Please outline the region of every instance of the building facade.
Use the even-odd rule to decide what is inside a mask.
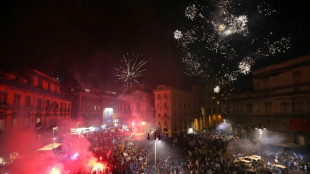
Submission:
[[[141,124],[147,129],[155,128],[154,127],[154,98],[152,93],[149,93],[142,90],[137,89],[130,92],[132,93],[126,94],[122,94],[118,96],[119,100],[120,100],[119,107],[119,120],[124,123],[131,126],[131,127],[138,126]]]
[[[234,133],[245,136],[252,136],[256,129],[262,129],[266,131],[266,133],[271,132],[284,137],[286,142],[294,142],[301,145],[310,144],[309,135],[310,101],[310,55],[304,56],[256,70],[253,73],[253,91],[238,93],[229,97],[229,100],[225,103],[226,105],[227,116],[234,124]]]
[[[13,73],[1,72],[0,75],[0,132],[4,133],[18,127],[28,127],[47,128],[51,128],[71,119],[71,111],[72,101],[68,94],[60,90],[62,89],[59,81],[35,69],[24,69]]]
[[[215,102],[216,98],[209,95],[202,89],[196,87],[192,87],[191,91],[187,91],[170,87],[165,85],[159,85],[153,91],[155,99],[155,122],[157,129],[169,137],[201,130],[211,128],[215,126],[222,121],[221,115],[218,113],[219,109],[219,102]]]
[[[93,89],[95,88],[90,89],[84,88],[80,86],[74,86],[76,87],[71,87],[71,93],[73,97],[72,108],[72,118],[76,120],[77,123],[77,127],[81,127],[81,126],[85,127],[92,126],[98,126],[103,124],[103,113],[102,92],[98,89]]]

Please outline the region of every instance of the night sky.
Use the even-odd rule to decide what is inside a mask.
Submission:
[[[21,1],[1,0],[0,5],[0,51],[1,63],[0,68],[6,70],[12,70],[20,68],[35,68],[54,77],[58,77],[65,81],[75,81],[82,85],[91,86],[106,90],[118,90],[119,86],[115,83],[116,79],[113,74],[124,53],[134,51],[141,54],[149,61],[144,81],[152,88],[159,84],[165,83],[177,87],[184,87],[189,84],[189,78],[184,73],[184,66],[180,60],[180,56],[173,37],[173,32],[185,23],[184,10],[191,1],[176,0],[134,1],[73,0],[53,1]],[[257,64],[258,67],[296,57],[310,53],[310,31],[308,13],[309,5],[303,0],[303,4],[296,1],[277,1],[278,12],[273,18],[278,22],[271,22],[267,21],[263,23],[267,27],[291,37],[292,41],[292,48],[286,53]]]

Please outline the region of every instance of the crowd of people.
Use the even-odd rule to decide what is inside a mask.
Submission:
[[[113,173],[126,173],[131,174],[142,173],[146,174],[159,173],[167,173],[180,174],[191,173],[195,174],[200,173],[227,173],[229,170],[228,161],[231,159],[226,155],[225,151],[227,144],[231,139],[228,137],[224,137],[207,134],[198,134],[184,135],[172,138],[162,137],[161,141],[157,140],[156,165],[155,164],[155,140],[147,140],[146,136],[137,140],[136,137],[128,136],[124,136],[122,132],[116,131],[106,133],[102,131],[87,135],[87,137],[92,145],[91,150],[99,160],[106,161],[109,165],[109,170]]]
[[[161,141],[157,140],[156,157],[156,166],[155,163],[155,140],[147,140],[147,135],[142,135],[138,138],[115,129],[115,131],[100,131],[89,134],[85,137],[92,143],[90,149],[99,160],[107,162],[108,166],[105,173],[144,174],[152,174],[156,173],[167,174],[199,174],[204,173],[208,174],[237,173],[251,173],[250,171],[257,173],[276,173],[280,170],[273,170],[271,164],[278,164],[284,166],[280,171],[283,173],[289,173],[294,171],[309,172],[309,163],[299,155],[288,150],[284,150],[278,151],[269,147],[263,150],[252,151],[253,154],[239,153],[239,155],[227,153],[227,145],[232,141],[239,141],[238,137],[206,133],[185,135],[171,138],[163,137]],[[235,163],[237,157],[243,156],[255,154],[261,156],[262,160],[258,162],[253,162],[251,166],[251,170],[242,170],[247,167]]]

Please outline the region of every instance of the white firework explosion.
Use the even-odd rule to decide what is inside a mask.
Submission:
[[[240,16],[235,18],[231,24],[230,24],[232,32],[235,33],[243,33],[247,31],[247,24],[248,20],[247,16],[243,15]]]
[[[220,86],[216,86],[215,88],[214,86],[214,90],[213,88],[214,93],[219,93],[220,91]]]
[[[290,43],[288,39],[282,37],[272,40],[268,34],[266,39],[251,32],[256,32],[256,30],[250,31],[256,23],[256,18],[250,18],[254,12],[262,18],[262,13],[266,13],[270,14],[275,12],[269,4],[249,4],[247,0],[212,0],[210,1],[195,1],[195,3],[190,5],[185,8],[185,18],[189,19],[183,28],[174,31],[174,39],[176,39],[178,48],[181,50],[181,59],[186,66],[186,74],[198,77],[204,81],[208,81],[218,85],[218,90],[221,85],[221,94],[228,90],[224,86],[234,82],[242,74],[249,74],[254,63],[257,59],[268,56],[272,56],[278,53],[283,53],[290,48]],[[255,11],[249,13],[249,9]],[[251,54],[251,58],[247,57]],[[259,34],[264,34],[259,31]]]
[[[182,38],[183,36],[182,32],[178,30],[177,29],[174,33],[174,38],[177,39],[177,40]]]
[[[249,57],[245,57],[239,64],[239,67],[238,65],[240,73],[245,74],[245,75],[250,73],[251,69],[251,67],[254,63],[254,60],[253,59]]]
[[[195,4],[191,5],[193,6],[188,6],[185,11],[185,16],[189,19],[193,21],[196,16],[197,10],[195,6]]]
[[[148,60],[145,60],[141,59],[139,54],[131,53],[125,53],[127,54],[123,55],[122,65],[115,69],[116,71],[115,76],[116,76],[118,80],[122,81],[123,84],[122,87],[123,92],[125,92],[136,84],[140,84],[139,78],[143,77],[144,73],[147,70],[143,67],[148,63]]]

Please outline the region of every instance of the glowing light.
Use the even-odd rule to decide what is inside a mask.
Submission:
[[[182,32],[178,30],[177,29],[174,33],[174,38],[177,39],[177,40],[182,38],[183,36]]]
[[[197,11],[196,6],[195,8],[195,4],[191,5],[193,6],[188,6],[185,11],[185,15],[188,19],[193,20],[195,18]]]
[[[225,24],[221,24],[220,26],[219,24],[218,31],[220,32],[224,31],[226,27],[226,25]]]
[[[113,111],[114,113],[113,108],[105,108],[104,111],[105,122],[107,123],[113,121]]]
[[[97,163],[97,159],[96,158],[92,158],[92,160],[91,158],[88,164],[88,167],[89,165],[92,169],[91,168],[91,173],[95,172],[98,173],[103,173],[106,168],[107,168],[106,164],[98,162]]]
[[[58,168],[54,168],[56,167],[52,168],[52,169],[49,174],[61,174],[61,170]]]
[[[254,60],[253,59],[249,57],[246,57],[240,62],[238,68],[239,66],[239,71],[244,74],[249,74],[250,70],[251,72],[251,67],[254,63]]]
[[[147,123],[143,121],[143,122],[140,123],[143,125],[145,125]]]
[[[233,33],[241,33],[247,30],[247,23],[248,21],[247,16],[243,15],[240,16],[235,18],[231,24],[229,25],[232,27]]]
[[[94,167],[93,166],[92,172],[98,172],[96,173],[103,172],[105,170],[105,166],[101,163],[97,162]]]
[[[135,123],[133,121],[132,123],[132,127],[134,127]]]
[[[215,92],[213,93],[219,93],[220,91],[220,87],[218,86],[216,86],[213,91]]]
[[[71,157],[71,160],[76,160],[79,155],[80,154],[76,153]]]

